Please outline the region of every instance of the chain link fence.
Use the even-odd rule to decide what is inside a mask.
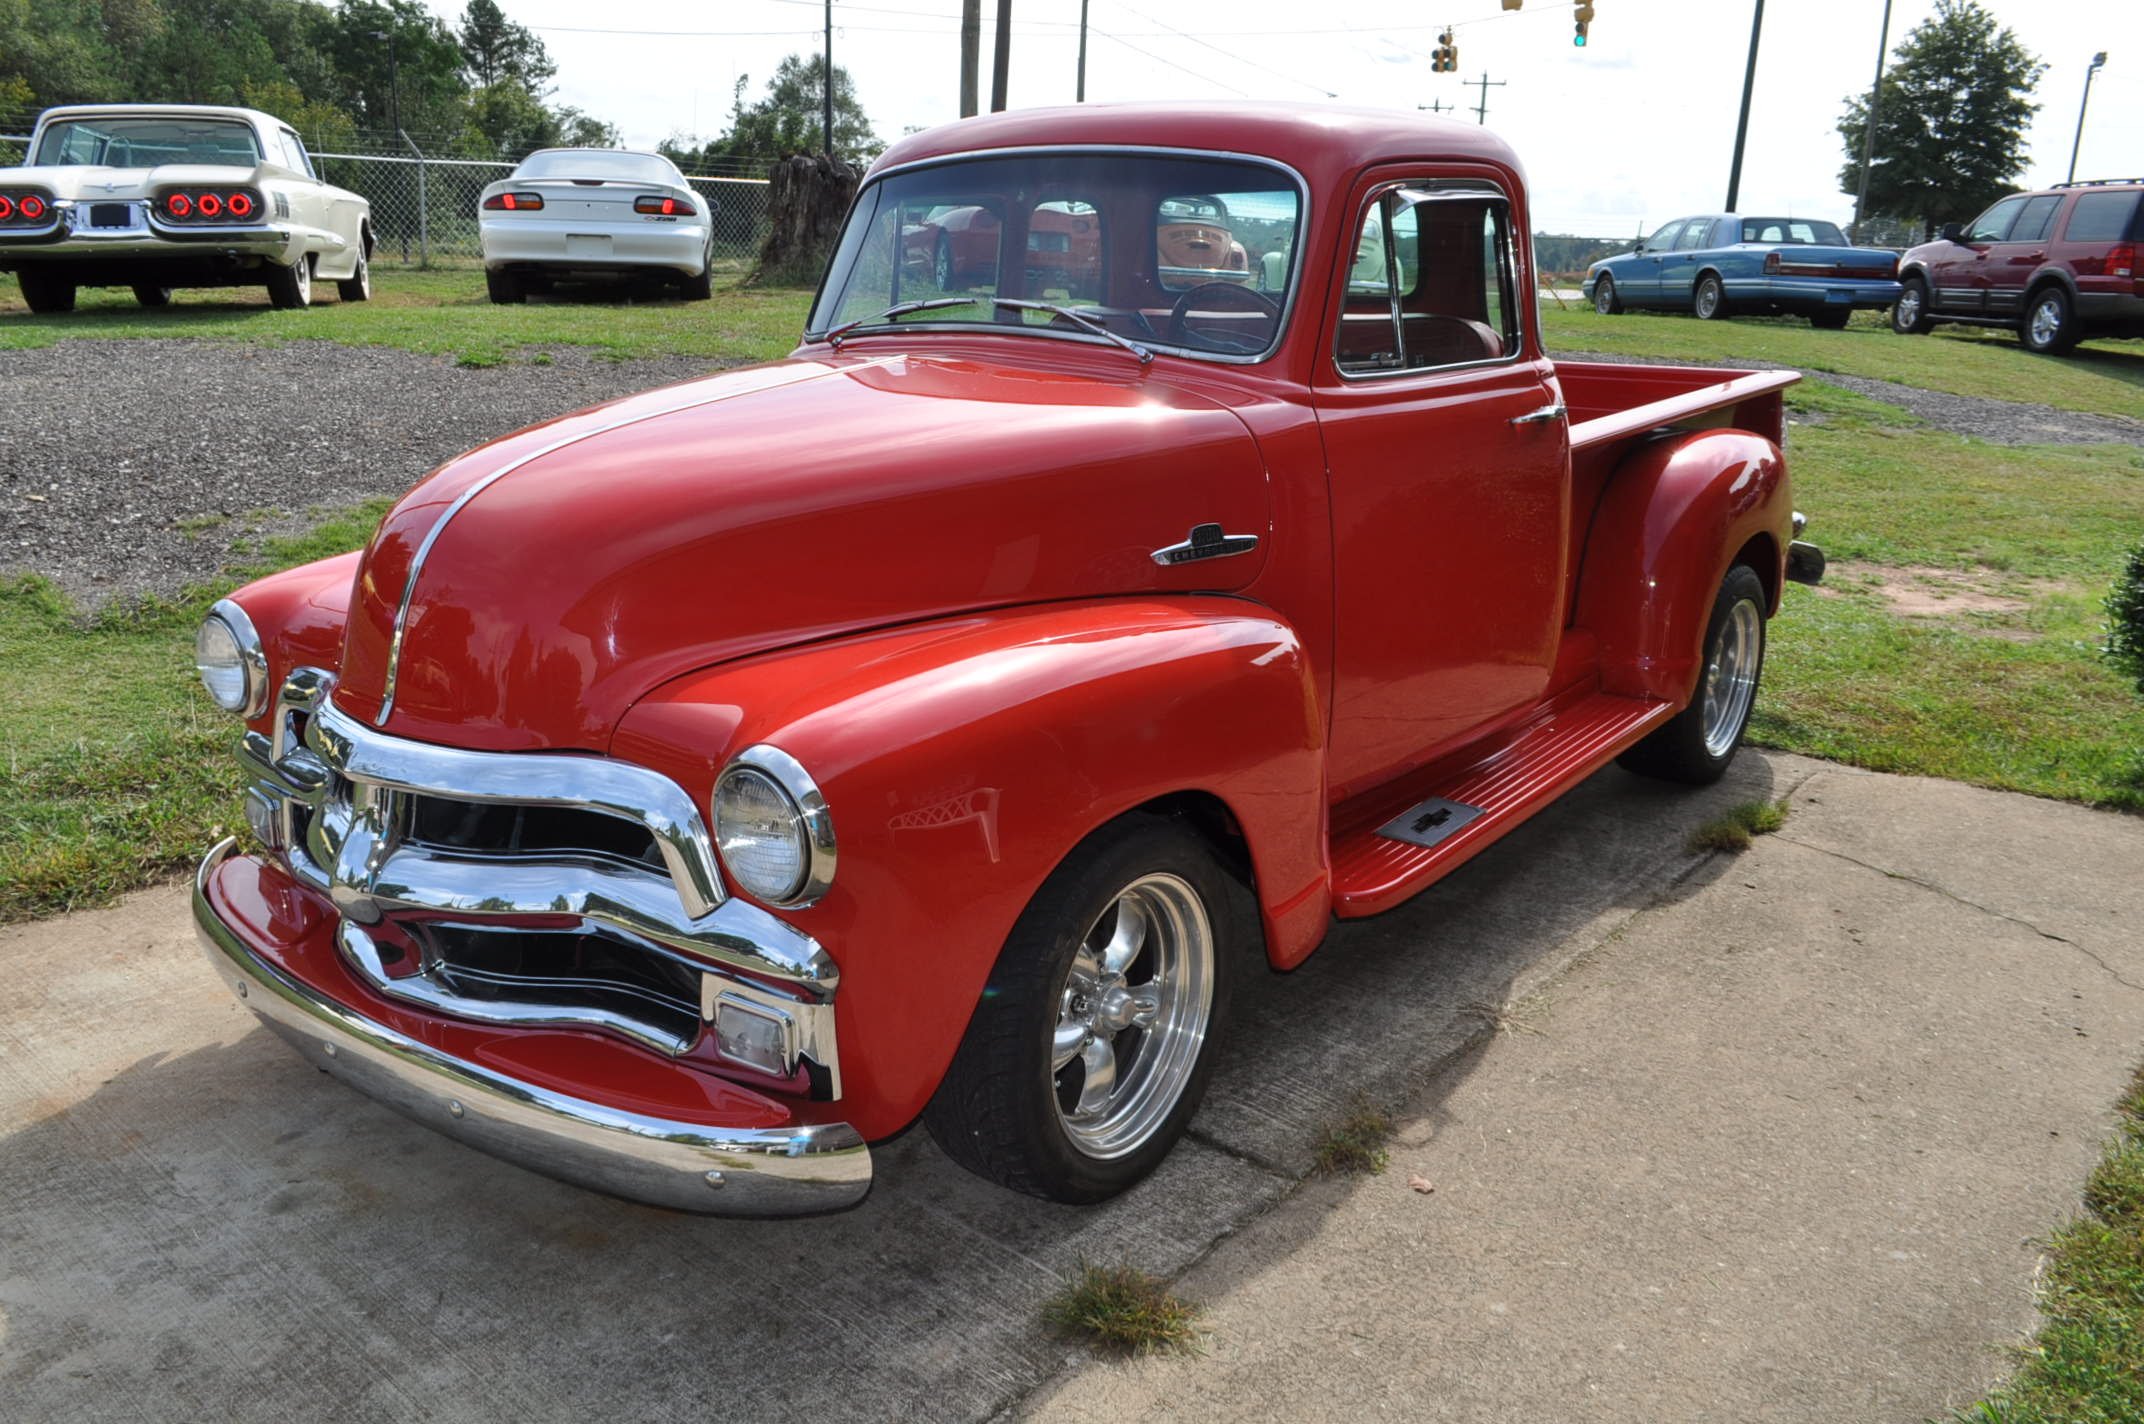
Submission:
[[[481,257],[477,210],[484,187],[509,176],[517,165],[506,161],[432,158],[427,156],[316,152],[311,155],[323,180],[362,195],[370,202],[376,249],[375,260],[425,265],[447,259]],[[712,204],[716,257],[749,259],[756,254],[768,231],[768,185],[765,179],[686,174],[688,183]]]

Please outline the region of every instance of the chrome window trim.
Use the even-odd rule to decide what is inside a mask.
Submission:
[[[742,768],[756,771],[772,780],[796,806],[806,833],[807,862],[802,883],[789,896],[769,902],[788,908],[808,908],[824,896],[833,881],[839,853],[830,810],[814,779],[796,759],[772,744],[759,743],[735,755],[717,778],[717,786],[731,771]]]
[[[1335,324],[1334,338],[1327,353],[1333,369],[1343,382],[1374,382],[1405,378],[1434,378],[1454,372],[1474,371],[1518,364],[1524,357],[1529,330],[1527,313],[1536,310],[1536,303],[1521,301],[1515,245],[1515,224],[1511,219],[1511,197],[1500,185],[1489,179],[1466,178],[1423,181],[1401,179],[1381,184],[1373,190],[1368,201],[1380,202],[1388,192],[1403,189],[1422,193],[1422,202],[1486,198],[1503,206],[1504,263],[1511,280],[1510,305],[1516,321],[1518,339],[1511,352],[1503,356],[1436,366],[1378,371],[1349,371],[1340,364],[1338,349],[1340,328],[1346,317],[1344,291]],[[1439,191],[1440,185],[1464,182],[1480,186]],[[1388,268],[1396,264],[1393,246],[1388,239]]]
[[[1296,234],[1292,244],[1287,297],[1270,346],[1256,354],[1217,353],[1152,341],[1141,341],[1153,351],[1216,364],[1251,365],[1273,360],[1284,344],[1297,309],[1313,212],[1310,186],[1294,166],[1270,156],[1234,151],[1156,145],[1050,144],[978,149],[910,161],[869,174],[851,207],[851,216],[873,186],[894,175],[978,159],[1038,155],[1133,154],[1243,162],[1266,166],[1287,177],[1294,186],[1299,206]],[[857,328],[850,336],[871,336],[896,331],[932,331],[988,335],[1013,330],[1051,340],[1098,346],[1111,344],[1095,336],[1047,327],[1012,327],[1004,323],[949,323],[925,322]],[[828,271],[823,278],[808,321],[816,317],[831,273],[831,256]],[[824,343],[825,329],[808,329],[802,334],[805,342]]]
[[[214,602],[207,617],[223,622],[232,634],[245,668],[246,682],[246,701],[236,714],[249,721],[259,717],[267,708],[270,687],[268,663],[262,641],[250,617],[238,603],[228,598]]]

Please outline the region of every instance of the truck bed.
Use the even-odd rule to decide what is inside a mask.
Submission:
[[[1558,360],[1555,364],[1569,414],[1573,454],[1665,428],[1695,429],[1729,427],[1748,430],[1780,443],[1784,437],[1783,389],[1801,379],[1796,371],[1743,371],[1714,368]]]

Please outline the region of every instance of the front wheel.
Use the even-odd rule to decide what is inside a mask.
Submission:
[[[2081,338],[2067,292],[2059,286],[2048,286],[2033,297],[2024,323],[2020,330],[2021,341],[2028,349],[2038,353],[2057,355],[2067,353]]]
[[[1693,310],[1700,320],[1724,320],[1729,314],[1724,295],[1723,285],[1717,275],[1707,274],[1699,280],[1693,292]]]
[[[1740,563],[1730,569],[1715,599],[1703,646],[1703,660],[1690,705],[1623,754],[1618,763],[1638,774],[1691,784],[1707,784],[1719,780],[1731,762],[1747,728],[1761,678],[1766,639],[1764,586],[1754,570]]]
[[[1093,834],[1045,881],[1010,935],[957,1053],[924,1116],[929,1132],[949,1157],[982,1176],[1031,1195],[1072,1203],[1094,1203],[1124,1191],[1152,1171],[1183,1133],[1204,1092],[1227,1011],[1230,961],[1244,951],[1255,920],[1243,889],[1202,838],[1175,821],[1133,815]]]
[[[271,268],[266,286],[272,307],[279,309],[302,309],[310,306],[312,299],[312,262],[309,256],[301,254],[292,264]]]
[[[24,301],[33,315],[60,314],[74,311],[76,303],[77,287],[73,283],[61,281],[41,272],[27,268],[19,271],[17,275]]]
[[[1617,293],[1613,279],[1604,274],[1597,280],[1593,305],[1599,315],[1610,315],[1621,314],[1625,309]]]
[[[1929,315],[1928,289],[1924,280],[1916,276],[1909,276],[1902,281],[1900,295],[1891,310],[1891,326],[1895,333],[1911,335],[1926,334],[1935,325]]]

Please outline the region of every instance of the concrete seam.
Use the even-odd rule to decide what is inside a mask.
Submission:
[[[2044,939],[2067,946],[2092,962],[2116,983],[2134,991],[2144,992],[2144,985],[2126,978],[2097,953],[2081,943],[2045,930],[2029,921],[1968,899],[1943,886],[1909,874],[1882,867],[1830,848],[1787,836],[1776,836],[1784,843],[1831,857],[1890,879],[1914,885],[1964,907],[2023,928]]]
[[[1296,1182],[1302,1180],[1281,1165],[1267,1161],[1254,1153],[1225,1143],[1200,1129],[1194,1127],[1186,1129],[1185,1138],[1265,1174],[1285,1181]]]

